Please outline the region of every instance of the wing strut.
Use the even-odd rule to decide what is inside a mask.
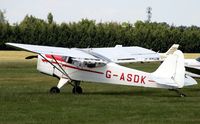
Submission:
[[[57,67],[55,65],[43,56],[42,54],[38,54],[48,62],[55,68],[59,71],[64,75],[71,81],[71,79],[70,76],[64,70],[61,66],[57,61],[53,55],[51,55],[53,59],[55,60],[56,64],[58,64],[59,67],[60,67],[60,69]],[[61,69],[61,70],[60,69]]]
[[[52,57],[61,69],[64,73],[65,77],[66,75],[68,79],[69,77],[70,81],[71,79],[67,73],[66,72],[61,66],[58,62],[53,55],[51,55]]]

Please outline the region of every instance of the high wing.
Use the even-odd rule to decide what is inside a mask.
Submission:
[[[19,48],[32,52],[42,54],[47,54],[54,55],[67,56],[77,58],[81,58],[96,59],[96,57],[95,57],[76,48],[71,48],[70,50],[70,48],[54,47],[47,46],[31,45],[26,44],[12,43],[7,43],[5,44],[13,47]]]
[[[142,62],[155,61],[159,60],[159,54],[151,50],[136,46],[128,47],[123,47],[120,45],[116,45],[115,47],[99,48],[85,48],[87,49],[72,48],[52,47],[48,46],[30,45],[26,44],[10,43],[6,43],[6,45],[7,45],[19,48],[36,53],[44,54],[59,55],[63,56],[67,56],[80,59],[88,59],[92,60],[99,59],[105,62],[112,62],[119,63],[138,62]]]
[[[115,47],[101,48],[94,48],[82,49],[87,52],[93,52],[102,55],[107,58],[111,60],[116,63],[122,63],[137,62],[141,62],[158,61],[159,59],[159,54],[151,50],[136,46],[127,47],[123,47],[120,45],[116,45]]]

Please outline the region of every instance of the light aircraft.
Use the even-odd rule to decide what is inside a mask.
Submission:
[[[38,54],[37,56],[30,56],[26,58],[29,59],[37,57],[37,70],[43,73],[56,77],[60,79],[57,85],[51,88],[50,91],[52,93],[59,93],[61,88],[68,83],[73,86],[72,93],[82,93],[82,89],[80,86],[80,81],[87,81],[92,82],[113,84],[133,86],[146,87],[157,88],[170,89],[175,91],[182,97],[186,95],[176,90],[183,87],[198,84],[191,76],[185,75],[184,58],[183,53],[179,50],[175,51],[174,53],[169,55],[165,60],[158,68],[155,72],[149,73],[138,70],[125,67],[117,64],[126,62],[135,61],[134,57],[135,59],[141,55],[151,57],[158,54],[156,54],[150,50],[139,47],[125,47],[119,46],[107,48],[89,48],[85,49],[71,48],[67,48],[44,46],[23,44],[13,43],[5,43],[7,45],[26,50]]]
[[[192,76],[190,77],[200,78],[200,57],[199,57],[195,59],[185,59],[185,62],[186,74]]]

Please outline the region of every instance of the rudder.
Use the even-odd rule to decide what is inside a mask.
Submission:
[[[176,51],[172,54],[168,56],[165,60],[156,71],[152,73],[153,75],[157,77],[171,79],[173,80],[175,84],[172,86],[177,86],[178,88],[182,88],[184,86],[185,72],[184,61],[184,57],[183,53],[179,50]],[[166,84],[164,85],[168,85],[170,84]]]

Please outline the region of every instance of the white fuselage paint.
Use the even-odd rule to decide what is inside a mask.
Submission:
[[[152,79],[155,79],[152,74],[137,70],[128,68],[111,62],[102,67],[90,68],[78,66],[64,62],[60,61],[57,63],[52,59],[45,58],[47,59],[52,62],[53,62],[53,64],[60,69],[61,68],[57,65],[59,63],[72,80],[85,81],[102,83],[115,84],[123,85],[136,86],[146,87],[161,88],[170,88],[170,87],[158,84],[157,82]],[[49,75],[53,75],[53,74],[59,77],[64,77],[66,76],[61,73],[48,62],[41,57],[39,55],[38,58],[37,69],[41,72],[45,73]]]

